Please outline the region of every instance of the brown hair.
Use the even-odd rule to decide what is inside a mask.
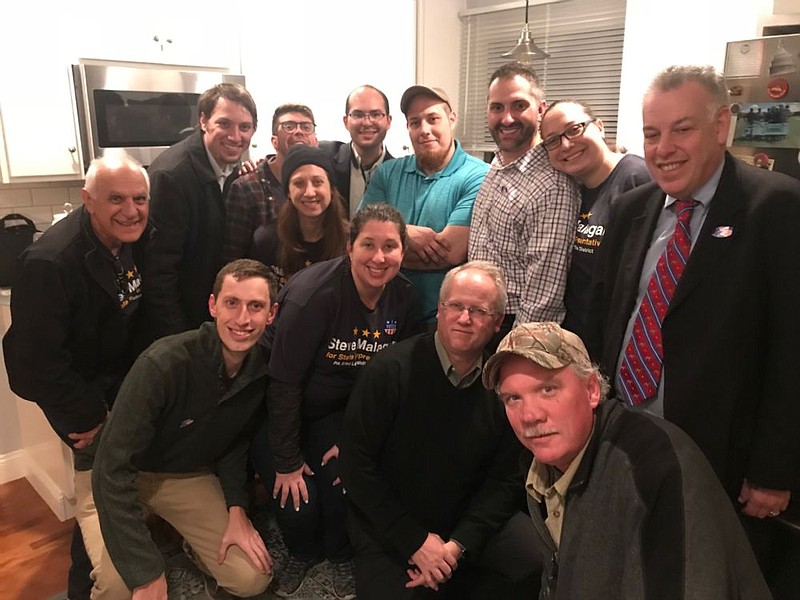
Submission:
[[[302,104],[292,103],[288,103],[278,106],[274,111],[272,119],[272,134],[275,135],[278,131],[278,119],[283,115],[289,113],[298,113],[303,115],[310,119],[312,123],[315,123],[313,112],[308,106]]]
[[[579,106],[586,114],[590,119],[597,119],[596,115],[591,107],[583,101],[568,98],[557,100],[549,104],[549,105],[542,115],[541,119],[542,122],[551,109],[561,104],[573,104]]]
[[[277,297],[278,285],[276,280],[269,268],[259,261],[250,259],[237,259],[223,266],[218,273],[213,284],[212,293],[216,298],[220,292],[225,279],[229,274],[238,282],[246,279],[255,278],[263,278],[269,283],[270,303],[273,303]]]
[[[258,121],[256,105],[250,93],[240,84],[225,83],[221,83],[205,91],[201,96],[198,102],[198,116],[204,115],[206,119],[210,118],[220,98],[224,98],[229,101],[239,104],[245,108],[251,115],[253,119],[253,128],[256,129]]]
[[[305,267],[304,249],[298,211],[291,201],[287,200],[279,214],[277,224],[277,231],[279,243],[278,264],[283,270],[287,278]],[[323,216],[323,244],[322,261],[344,255],[346,246],[347,232],[347,224],[344,214],[344,199],[336,188],[330,182],[331,194],[331,201]]]
[[[490,77],[489,86],[497,79],[512,79],[517,76],[521,77],[527,81],[530,85],[533,96],[540,102],[544,99],[544,93],[540,86],[538,77],[533,69],[519,62],[511,62],[503,65],[494,71]]]
[[[384,202],[368,204],[359,209],[355,214],[350,222],[349,237],[350,244],[354,244],[363,227],[370,221],[389,222],[393,223],[397,226],[401,241],[402,248],[405,248],[407,244],[407,227],[401,213],[394,207]]]

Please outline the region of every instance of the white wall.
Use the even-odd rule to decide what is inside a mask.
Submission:
[[[353,88],[366,83],[376,86],[388,96],[394,121],[385,143],[396,156],[408,142],[404,119],[399,109],[399,100],[404,90],[414,83],[415,53],[415,0],[396,0],[376,2],[372,0],[294,0],[290,2],[258,2],[247,5],[253,12],[236,23],[241,30],[242,71],[247,79],[247,86],[258,106],[260,127],[254,138],[257,148],[251,151],[251,156],[258,158],[273,152],[270,140],[270,124],[272,112],[278,105],[288,102],[307,104],[313,111],[318,125],[317,138],[347,140],[349,136],[342,123],[345,99]]]
[[[774,14],[796,14],[800,15],[800,3],[798,3],[798,0],[774,0]]]
[[[648,83],[657,72],[673,64],[709,64],[722,71],[724,67],[726,41],[756,37],[760,35],[759,21],[766,15],[772,14],[773,0],[671,0],[667,2],[656,2],[652,0],[628,0],[627,9],[619,110],[618,143],[634,153],[642,154],[641,113],[641,102]]]
[[[467,0],[418,0],[417,54],[416,83],[439,87],[448,93],[456,113],[460,114],[459,84],[461,23],[457,13],[467,7]]]

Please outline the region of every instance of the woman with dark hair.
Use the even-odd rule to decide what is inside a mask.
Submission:
[[[274,268],[282,283],[295,273],[311,264],[340,256],[345,252],[347,223],[344,217],[343,198],[331,182],[333,178],[333,168],[328,155],[318,148],[301,144],[290,148],[282,167],[282,185],[288,200],[281,209],[276,222],[260,226],[254,233],[250,257]]]
[[[562,326],[584,338],[587,332],[590,288],[596,253],[602,242],[612,201],[626,191],[650,181],[650,176],[641,157],[612,150],[605,141],[605,126],[588,105],[576,100],[561,100],[552,103],[542,116],[540,128],[544,146],[552,167],[573,177],[580,184],[581,202],[564,302],[568,311]]]
[[[267,485],[274,477],[273,495],[277,501],[278,522],[290,554],[289,563],[276,571],[277,595],[285,597],[298,591],[310,567],[326,558],[333,564],[334,588],[338,598],[353,598],[355,591],[352,575],[352,552],[345,528],[345,491],[337,475],[338,443],[344,412],[357,374],[376,352],[421,330],[411,283],[399,273],[406,246],[406,227],[400,212],[385,203],[363,207],[352,219],[346,256],[318,263],[300,271],[286,283],[279,295],[280,313],[265,337],[270,348],[268,406],[268,451],[253,452],[254,465]],[[255,448],[265,446],[262,435]]]

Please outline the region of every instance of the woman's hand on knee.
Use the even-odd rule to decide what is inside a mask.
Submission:
[[[305,462],[301,467],[295,471],[287,473],[276,473],[275,482],[273,490],[273,499],[277,499],[280,495],[280,507],[284,509],[288,497],[291,496],[295,511],[299,511],[301,498],[306,505],[309,500],[308,490],[303,477],[305,475],[311,476],[315,474]]]

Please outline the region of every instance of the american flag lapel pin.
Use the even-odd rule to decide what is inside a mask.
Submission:
[[[734,231],[733,226],[717,226],[712,233],[712,236],[716,238],[727,238],[732,236]]]

